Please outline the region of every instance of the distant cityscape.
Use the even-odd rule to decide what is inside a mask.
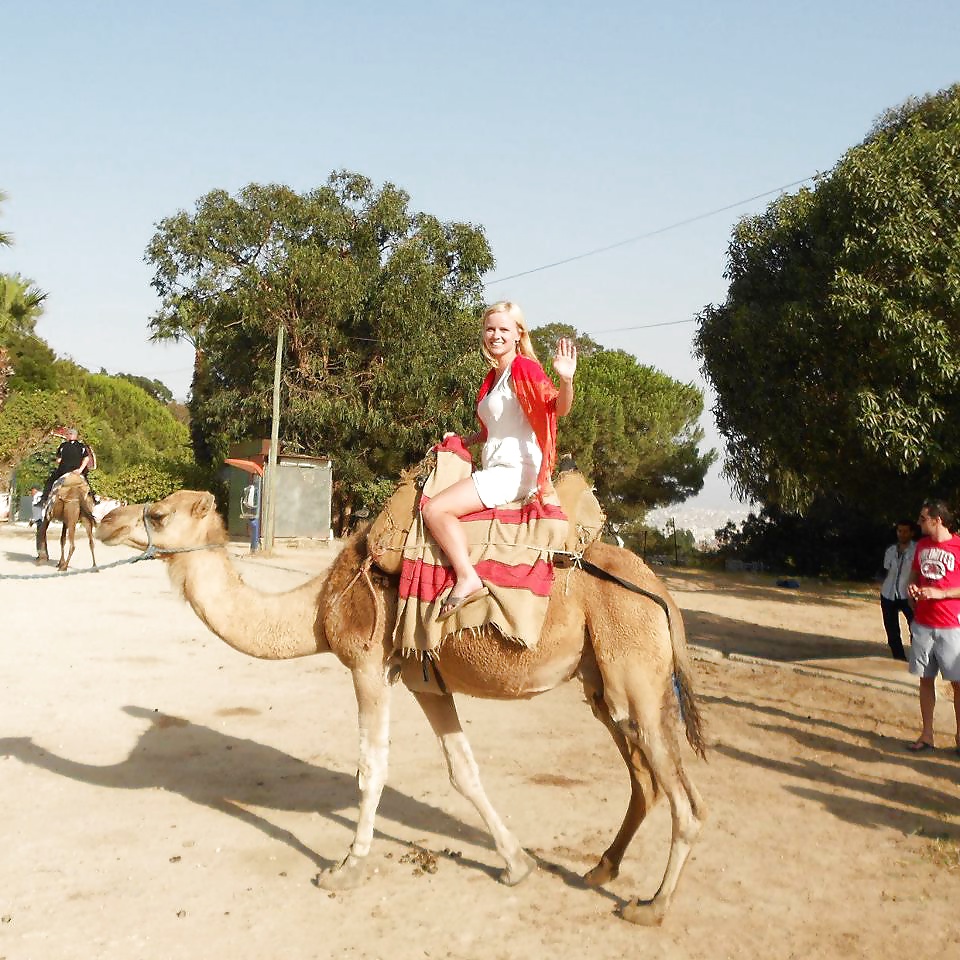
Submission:
[[[646,516],[647,525],[666,533],[671,527],[671,523],[675,522],[678,530],[690,530],[698,547],[708,549],[716,545],[716,530],[723,528],[730,520],[739,525],[746,518],[753,508],[748,505],[733,505],[722,508],[707,508],[681,504],[652,510]]]

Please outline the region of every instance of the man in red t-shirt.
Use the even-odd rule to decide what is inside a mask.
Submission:
[[[919,677],[919,690],[922,730],[919,738],[908,746],[909,751],[918,752],[934,749],[933,722],[936,698],[935,679],[938,673],[952,683],[957,724],[956,749],[960,754],[960,538],[951,532],[954,517],[945,502],[937,500],[926,500],[922,506],[918,521],[923,538],[916,545],[908,594],[915,605],[911,634],[910,672]]]

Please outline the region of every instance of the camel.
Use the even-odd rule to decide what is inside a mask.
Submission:
[[[598,887],[617,877],[627,847],[659,793],[666,794],[672,813],[671,849],[661,883],[652,900],[630,900],[620,914],[631,922],[655,926],[663,921],[687,857],[707,815],[704,802],[685,771],[681,751],[681,725],[696,753],[705,754],[700,717],[693,694],[680,610],[647,566],[629,551],[597,541],[588,548],[584,559],[649,591],[647,596],[634,593],[611,578],[594,576],[575,566],[557,572],[540,641],[532,650],[507,640],[491,628],[453,633],[444,640],[439,657],[443,691],[419,685],[422,665],[413,658],[405,659],[401,678],[417,700],[440,743],[452,786],[474,804],[505,864],[499,879],[508,886],[521,882],[536,865],[491,805],[481,785],[478,768],[457,714],[454,693],[494,699],[527,699],[578,675],[593,712],[610,733],[628,769],[632,791],[621,826],[609,847],[583,880]],[[226,553],[227,532],[210,493],[182,490],[154,503],[116,508],[102,519],[97,535],[104,543],[155,549],[165,562],[170,578],[203,622],[231,647],[252,657],[283,660],[331,651],[352,674],[359,715],[359,814],[353,842],[342,862],[316,877],[318,886],[336,891],[355,887],[366,879],[376,811],[387,778],[392,665],[392,632],[398,601],[397,580],[370,568],[365,527],[348,540],[327,573],[283,594],[265,594],[245,585]],[[650,595],[663,599],[663,609]]]
[[[63,476],[51,491],[41,519],[37,524],[36,537],[37,565],[48,563],[47,530],[51,521],[56,520],[62,523],[60,543],[61,554],[57,569],[62,572],[67,570],[75,550],[75,534],[78,521],[82,523],[87,532],[93,568],[97,566],[95,557],[93,530],[97,523],[93,512],[94,506],[86,480],[79,473],[70,473]],[[64,548],[69,537],[69,552]]]

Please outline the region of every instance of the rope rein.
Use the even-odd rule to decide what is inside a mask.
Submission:
[[[153,541],[153,537],[147,513],[153,503],[146,503],[143,509],[143,522],[147,537],[147,545],[141,554],[133,557],[115,561],[105,565],[99,565],[83,569],[59,571],[50,573],[28,574],[0,574],[0,580],[27,580],[51,578],[97,573],[109,569],[146,560],[158,559],[170,555],[212,549],[225,549],[227,544],[206,544],[192,547],[170,548],[157,548]]]
[[[372,557],[368,555],[361,564],[357,571],[347,584],[330,603],[330,610],[337,606],[340,602],[356,583],[362,575],[369,591],[374,605],[374,624],[369,638],[371,642],[376,636],[379,624],[380,607],[377,601],[377,595],[370,574],[370,570],[373,563]]]

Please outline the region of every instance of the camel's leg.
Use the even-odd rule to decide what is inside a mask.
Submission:
[[[64,572],[68,567],[75,548],[75,530],[73,525],[68,525],[66,518],[62,523],[62,529],[60,541],[61,555],[57,569]],[[70,544],[69,555],[66,554],[66,543],[68,536]]]
[[[594,677],[591,671],[582,673],[585,692],[594,714],[604,725],[611,735],[628,769],[631,787],[631,792],[627,810],[617,835],[602,856],[598,864],[584,875],[584,880],[588,885],[596,887],[604,885],[617,877],[626,849],[658,796],[657,786],[645,757],[638,747],[629,742],[620,728],[612,719],[607,705],[602,696],[599,674]]]
[[[502,883],[513,886],[523,880],[537,864],[525,851],[517,839],[506,827],[487,797],[480,780],[479,771],[469,743],[462,729],[454,701],[451,695],[440,696],[427,693],[414,693],[441,745],[452,785],[474,805],[492,836],[497,851],[507,864],[499,877]]]
[[[390,689],[378,664],[378,670],[365,671],[358,669],[352,672],[359,713],[359,754],[358,779],[360,798],[358,821],[354,840],[346,857],[341,863],[317,875],[317,884],[327,890],[342,890],[357,886],[366,879],[365,860],[369,852],[373,837],[375,816],[388,773],[390,709]]]
[[[693,787],[683,767],[680,751],[678,708],[671,687],[652,682],[649,667],[620,661],[614,670],[608,665],[604,670],[605,694],[612,716],[628,742],[643,752],[654,779],[670,803],[672,822],[671,847],[665,872],[658,891],[650,901],[635,900],[623,908],[623,917],[631,922],[652,925],[662,922],[693,844],[701,829],[706,813],[700,794]],[[676,730],[669,729],[667,725],[675,725]],[[619,705],[626,702],[626,711]]]
[[[97,565],[95,557],[93,528],[93,524],[88,519],[84,518],[83,523],[87,532],[91,555],[92,561],[92,568],[96,569]]]

